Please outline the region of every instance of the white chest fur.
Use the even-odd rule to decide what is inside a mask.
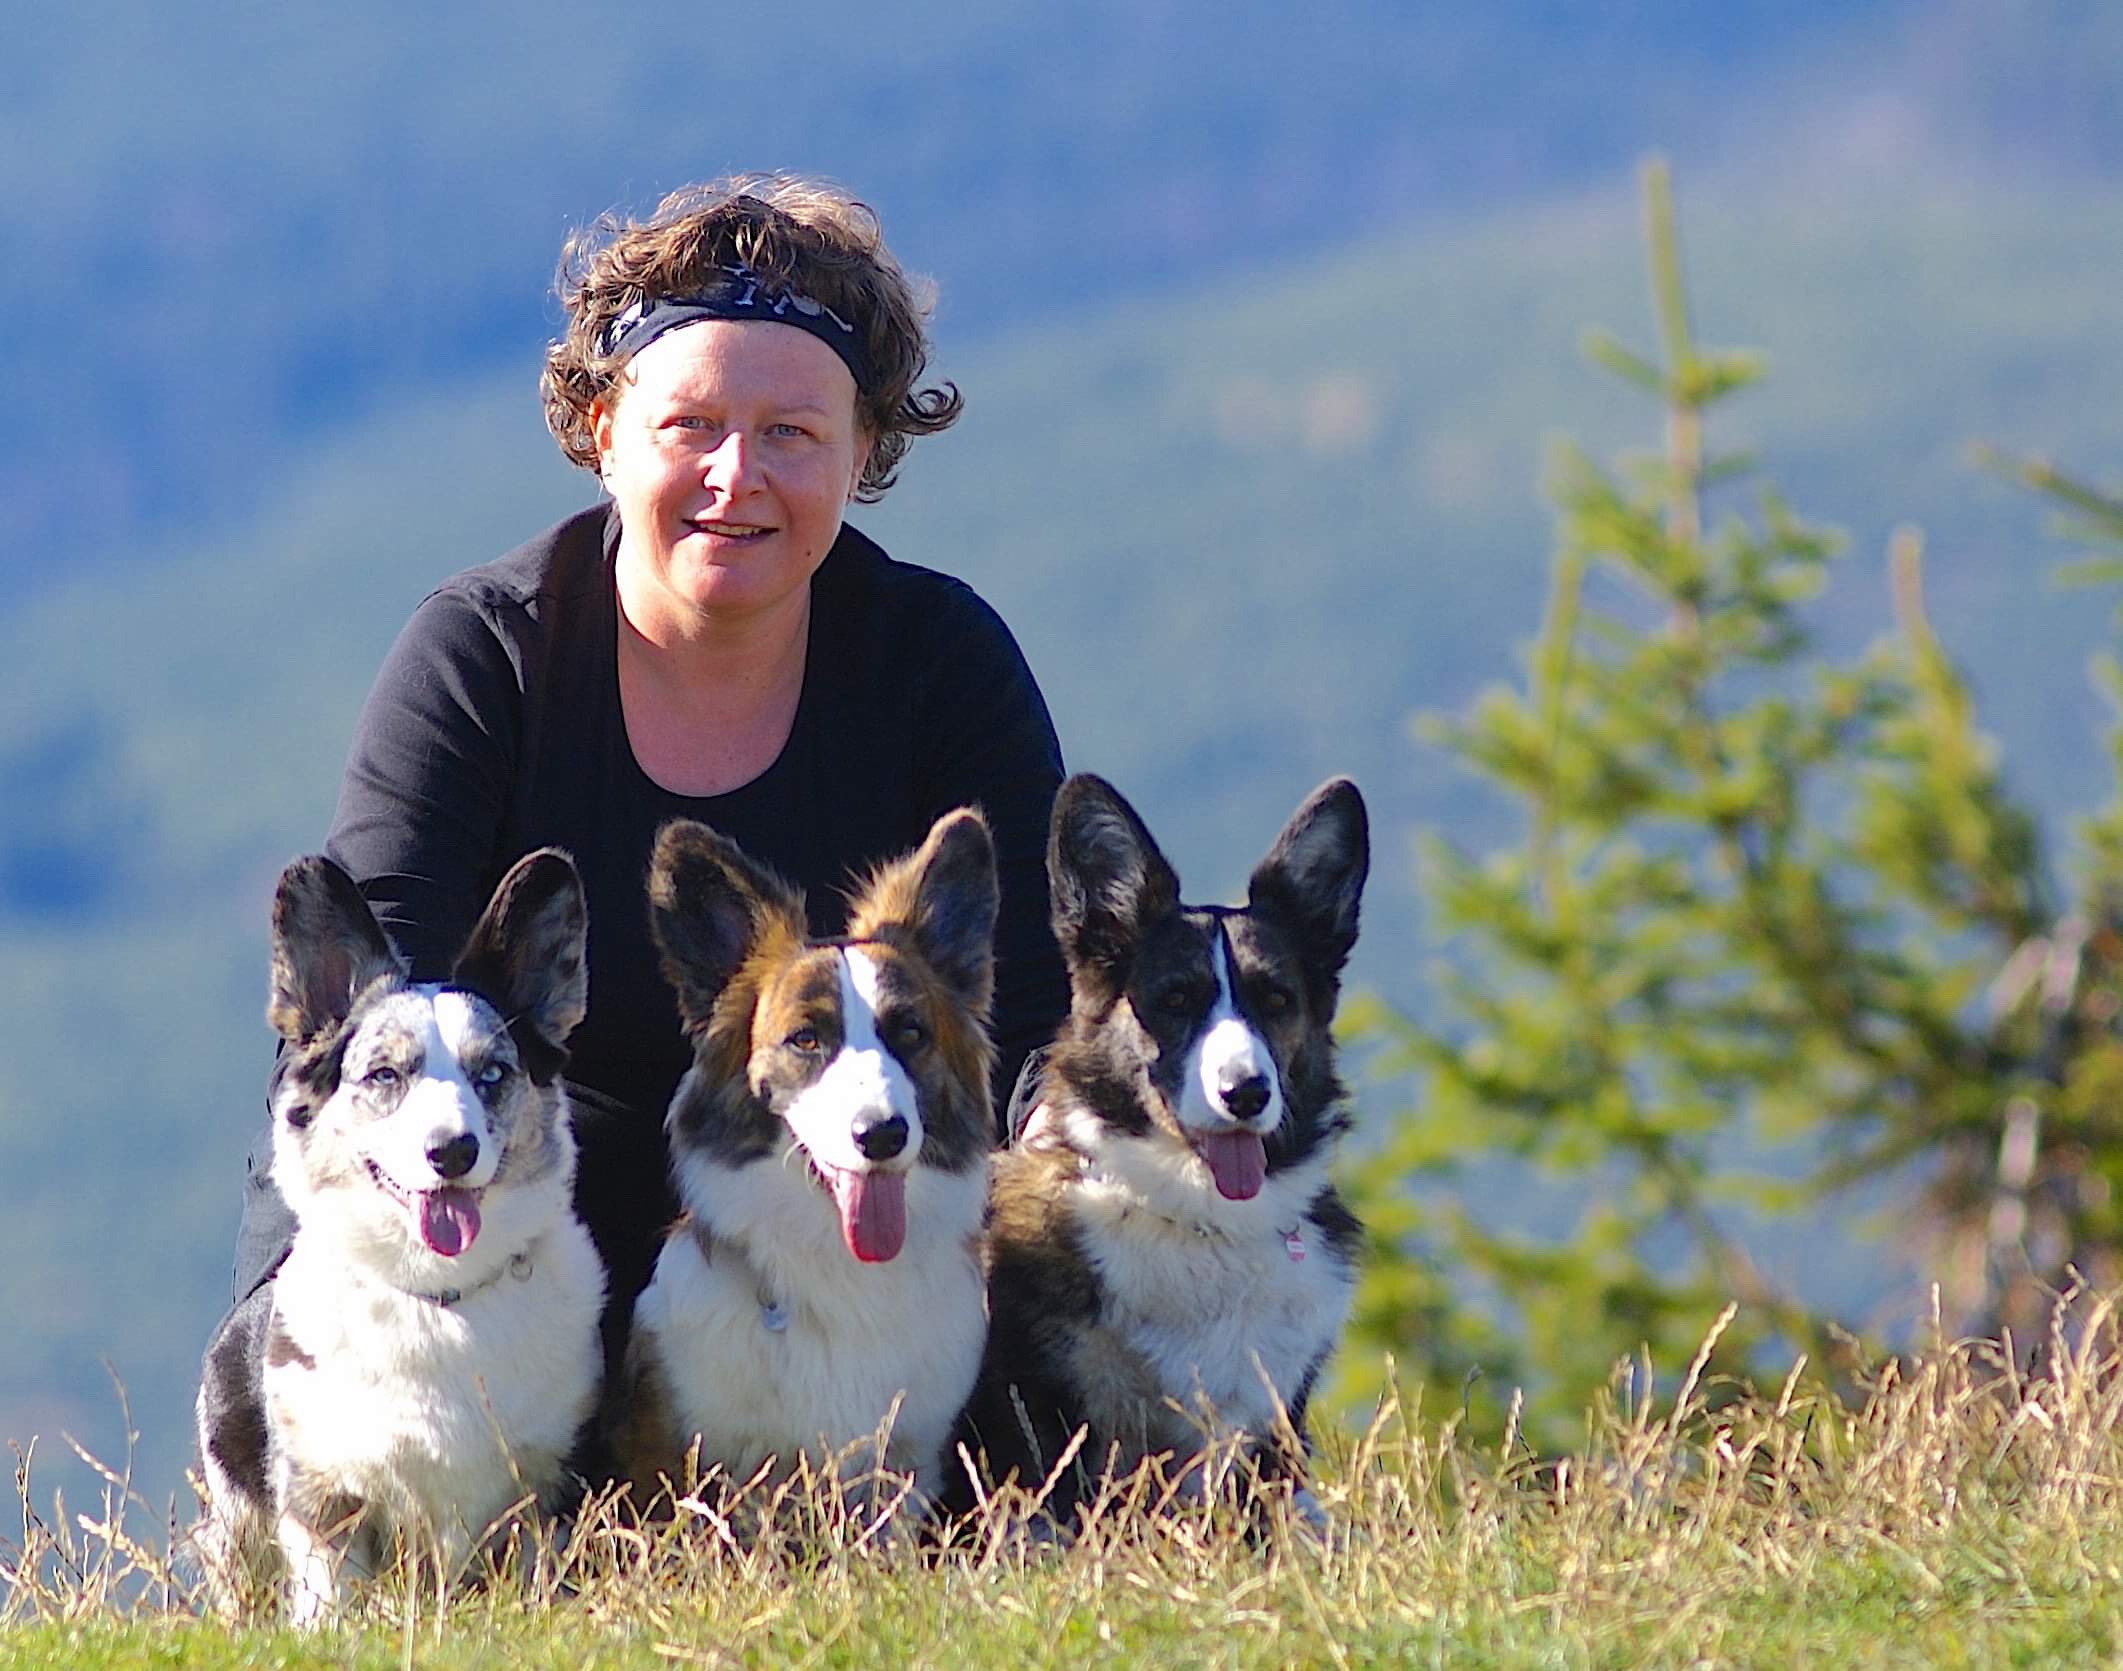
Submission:
[[[284,1331],[304,1356],[266,1367],[265,1390],[277,1448],[307,1478],[382,1509],[400,1524],[421,1526],[449,1543],[480,1530],[521,1496],[555,1483],[560,1463],[595,1402],[602,1361],[597,1327],[604,1273],[585,1229],[570,1218],[540,1236],[528,1260],[447,1306],[363,1278],[299,1242],[275,1282],[275,1307]]]
[[[1080,1346],[1078,1372],[1099,1426],[1129,1446],[1194,1448],[1205,1432],[1268,1434],[1338,1337],[1350,1303],[1355,1272],[1300,1215],[1322,1180],[1308,1168],[1306,1176],[1272,1180],[1260,1198],[1247,1204],[1188,1199],[1166,1179],[1128,1181],[1093,1174],[1071,1187],[1070,1208],[1102,1290],[1102,1317]],[[1188,1417],[1169,1411],[1166,1400],[1180,1405]]]
[[[922,1489],[934,1490],[946,1439],[972,1388],[986,1336],[986,1306],[976,1241],[986,1189],[984,1172],[952,1175],[917,1166],[908,1180],[908,1239],[896,1259],[860,1264],[843,1246],[833,1208],[801,1166],[766,1160],[732,1172],[695,1164],[682,1177],[682,1192],[699,1221],[714,1226],[708,1254],[694,1235],[668,1241],[634,1315],[636,1335],[662,1369],[683,1444],[699,1435],[702,1467],[718,1464],[736,1481],[748,1479],[770,1459],[839,1455],[858,1472],[878,1460],[860,1447],[893,1415],[886,1464],[913,1472]]]

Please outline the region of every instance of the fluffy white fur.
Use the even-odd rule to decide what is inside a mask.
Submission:
[[[372,1049],[374,1024],[350,1042],[340,1090],[320,1108],[306,1142],[283,1118],[275,1123],[275,1177],[301,1228],[273,1286],[273,1311],[305,1360],[263,1365],[263,1393],[273,1436],[274,1498],[284,1502],[293,1469],[365,1503],[384,1525],[432,1546],[452,1568],[500,1515],[555,1476],[594,1404],[603,1366],[596,1326],[606,1284],[602,1264],[570,1201],[574,1149],[562,1093],[547,1140],[554,1152],[532,1178],[493,1187],[503,1152],[459,1056],[468,1036],[483,1026],[463,995],[426,986],[390,998],[375,1018],[412,1030],[425,1043],[425,1065],[388,1118],[365,1117],[353,1104]],[[471,1246],[453,1259],[428,1250],[407,1207],[371,1180],[361,1162],[373,1162],[405,1191],[440,1183],[426,1149],[464,1131],[479,1136],[479,1159],[455,1184],[480,1190],[481,1228]],[[286,1562],[293,1621],[309,1625],[334,1610],[363,1571],[358,1543],[328,1549],[322,1528],[285,1513],[271,1532]],[[256,1529],[226,1523],[208,1535],[223,1552],[255,1542]],[[210,1488],[221,1505],[239,1500],[208,1459]],[[446,1307],[430,1297],[447,1291],[463,1296]]]
[[[1103,1431],[1140,1436],[1146,1450],[1197,1451],[1206,1437],[1238,1431],[1266,1434],[1297,1395],[1302,1375],[1336,1340],[1350,1306],[1355,1272],[1325,1249],[1301,1215],[1326,1182],[1327,1156],[1269,1176],[1260,1194],[1248,1201],[1229,1201],[1218,1192],[1205,1162],[1165,1133],[1126,1137],[1082,1109],[1063,1109],[1060,1120],[1070,1142],[1094,1163],[1072,1187],[1075,1220],[1108,1299],[1107,1325],[1151,1368],[1154,1428],[1143,1433],[1139,1404],[1084,1412]],[[1079,1384],[1088,1390],[1114,1387],[1110,1365],[1080,1365]],[[1186,1414],[1161,1409],[1163,1397],[1179,1402]],[[1084,1350],[1103,1350],[1094,1336]]]
[[[693,1237],[673,1237],[662,1250],[652,1282],[636,1304],[635,1330],[654,1341],[680,1432],[700,1435],[702,1467],[718,1463],[740,1483],[778,1454],[783,1472],[793,1465],[792,1444],[818,1460],[868,1439],[897,1405],[885,1463],[913,1473],[918,1490],[934,1493],[950,1429],[973,1386],[987,1327],[978,1241],[985,1201],[985,1169],[957,1175],[914,1165],[907,1182],[908,1239],[898,1257],[876,1265],[857,1262],[843,1245],[836,1212],[794,1142],[778,1158],[732,1170],[691,1155],[677,1163],[680,1197],[740,1257],[708,1263]],[[778,1305],[785,1327],[769,1329],[764,1306]],[[856,1452],[847,1462],[864,1469],[876,1460]]]
[[[489,1196],[482,1234],[456,1267],[482,1255],[486,1271],[453,1270],[465,1296],[447,1309],[378,1279],[376,1269],[349,1260],[343,1243],[306,1225],[277,1280],[276,1309],[316,1366],[266,1366],[266,1405],[284,1447],[310,1474],[328,1474],[403,1529],[432,1538],[446,1568],[456,1565],[495,1520],[531,1493],[526,1481],[552,1478],[592,1409],[601,1369],[596,1326],[604,1289],[604,1273],[588,1234],[569,1209],[565,1173],[533,1191]],[[360,1572],[357,1556],[342,1562],[325,1555],[310,1529],[284,1515],[276,1532],[289,1568],[296,1623],[332,1607]]]

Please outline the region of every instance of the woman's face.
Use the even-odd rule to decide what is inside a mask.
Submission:
[[[801,594],[838,535],[845,506],[858,483],[869,448],[855,414],[856,384],[846,365],[830,348],[803,330],[773,322],[708,320],[681,327],[653,341],[628,363],[610,397],[591,413],[604,481],[618,509],[622,530],[619,552],[621,594],[634,627],[654,640],[688,633],[709,618],[734,621],[785,606]]]

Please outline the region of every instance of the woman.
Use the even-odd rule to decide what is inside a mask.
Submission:
[[[654,831],[677,815],[708,821],[807,890],[817,932],[838,927],[841,892],[856,875],[918,843],[938,813],[979,803],[994,829],[1002,876],[995,1015],[1003,1087],[1066,1009],[1066,984],[1046,923],[1045,830],[1062,763],[1044,700],[1006,627],[962,582],[896,562],[841,520],[847,503],[880,497],[913,437],[948,428],[963,405],[954,386],[918,387],[927,360],[922,308],[865,207],[833,188],[785,177],[743,177],[674,193],[641,223],[602,222],[564,251],[559,284],[568,322],[540,380],[548,424],[569,460],[598,473],[608,497],[504,557],[449,579],[421,604],[388,656],[358,723],[327,850],[355,876],[419,979],[439,979],[500,874],[527,849],[558,844],[580,864],[590,903],[590,1011],[570,1050],[582,1146],[578,1204],[612,1271],[613,1316],[623,1318],[672,1211],[660,1127],[688,1053],[649,936],[642,884]],[[270,1275],[292,1226],[269,1181],[270,1136],[255,1150],[235,1282],[239,1299]]]

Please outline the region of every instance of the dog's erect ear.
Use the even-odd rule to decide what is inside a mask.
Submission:
[[[587,910],[583,886],[571,857],[556,848],[542,848],[522,857],[501,880],[454,965],[451,983],[481,995],[502,1015],[535,1082],[548,1083],[566,1062],[566,1041],[587,1013]]]
[[[1088,980],[1100,997],[1109,999],[1125,987],[1137,944],[1148,925],[1178,908],[1178,879],[1138,815],[1111,785],[1091,774],[1077,774],[1063,784],[1055,802],[1048,854],[1053,929],[1078,986]]]
[[[1248,904],[1257,913],[1282,921],[1298,934],[1306,961],[1325,978],[1330,992],[1357,937],[1360,899],[1369,864],[1368,819],[1362,797],[1351,780],[1337,777],[1316,789],[1293,815],[1250,878]]]
[[[764,934],[779,929],[801,942],[808,930],[802,894],[765,866],[750,858],[734,841],[702,823],[680,819],[666,824],[658,834],[651,861],[648,888],[652,931],[660,951],[663,971],[676,993],[680,1014],[689,1032],[706,1026],[720,993]]]
[[[307,1042],[345,1022],[356,996],[378,978],[405,972],[374,914],[350,876],[330,858],[318,855],[299,859],[282,873],[273,902],[270,988],[267,1022],[292,1045]]]
[[[999,907],[999,888],[993,843],[983,815],[973,808],[959,808],[937,820],[921,847],[908,857],[883,868],[866,884],[850,915],[850,937],[873,938],[889,925],[905,925],[924,959],[964,1003],[985,1016],[993,993],[993,941]]]

